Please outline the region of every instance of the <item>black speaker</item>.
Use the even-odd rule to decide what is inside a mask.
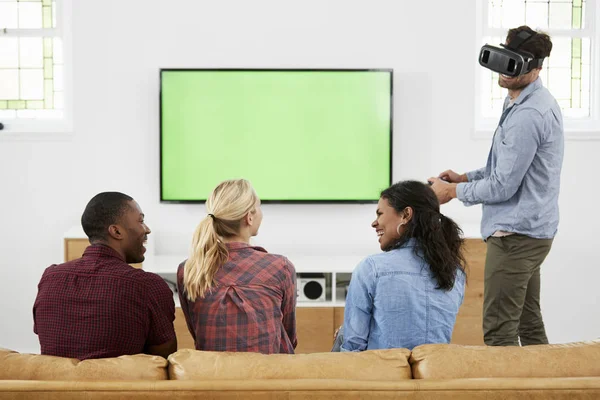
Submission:
[[[326,289],[325,291],[326,282],[325,278],[298,278],[297,287],[298,285],[298,301],[302,301],[306,302],[313,301],[326,301]]]

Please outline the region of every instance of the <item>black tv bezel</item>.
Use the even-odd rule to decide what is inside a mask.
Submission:
[[[162,120],[163,109],[162,104],[162,84],[163,72],[180,71],[187,71],[191,72],[202,71],[207,71],[242,72],[246,71],[259,72],[277,72],[281,71],[288,72],[388,72],[390,79],[390,120],[389,143],[389,179],[388,186],[392,185],[393,161],[393,79],[394,72],[393,68],[344,69],[314,68],[204,68],[160,68],[159,73],[159,174],[160,178],[159,191],[160,203],[171,204],[203,204],[208,200],[165,200],[163,197],[163,164],[162,137],[163,133]],[[378,199],[330,200],[315,199],[313,200],[270,200],[261,198],[261,204],[373,204],[378,202]]]

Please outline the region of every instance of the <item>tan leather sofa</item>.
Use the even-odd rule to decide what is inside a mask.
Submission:
[[[168,362],[160,357],[141,355],[87,361],[18,353],[0,349],[0,399],[156,399],[160,398],[257,399],[352,399],[357,398],[404,399],[600,399],[600,340],[560,345],[546,345],[521,348],[495,348],[479,346],[437,345],[418,346],[411,352],[405,349],[381,350],[358,353],[320,353],[296,355],[265,355],[250,353],[224,353],[183,350],[171,355]]]

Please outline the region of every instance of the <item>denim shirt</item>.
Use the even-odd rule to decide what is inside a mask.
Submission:
[[[549,239],[555,236],[559,220],[558,200],[564,149],[563,118],[558,104],[539,78],[524,89],[511,106],[507,97],[502,115],[494,136],[486,167],[467,173],[469,182],[457,184],[457,198],[466,205],[483,204],[481,227],[481,234],[485,240],[496,231],[504,231],[522,234],[539,239]]]
[[[432,343],[449,343],[459,308],[463,301],[465,286],[465,274],[459,270],[452,290],[448,291],[436,289],[437,285],[426,262],[414,252],[416,242],[412,239],[401,248],[367,257],[359,263],[353,273],[346,300],[341,351],[359,351],[376,349],[403,348],[411,349],[418,345]]]

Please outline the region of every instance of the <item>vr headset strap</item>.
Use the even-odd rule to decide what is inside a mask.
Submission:
[[[534,58],[533,54],[526,52],[518,50],[524,43],[536,35],[535,31],[533,34],[525,31],[522,31],[517,34],[517,36],[510,41],[508,45],[502,46],[513,51],[526,55],[530,55],[532,59],[527,64],[526,70],[530,71],[533,69],[541,67],[543,63],[544,58]]]
[[[542,67],[544,59],[537,58],[532,60],[528,63],[528,67],[527,70],[529,71],[533,69]]]
[[[518,33],[516,37],[511,40],[508,45],[504,46],[505,47],[509,49],[514,51],[518,51],[521,46],[527,41],[535,35],[525,31],[522,31]]]

